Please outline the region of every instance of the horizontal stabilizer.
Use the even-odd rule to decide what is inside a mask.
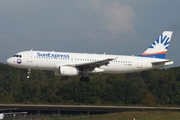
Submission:
[[[172,60],[168,60],[164,61],[152,62],[153,67],[154,66],[158,66],[163,64],[163,66],[167,66],[175,64],[174,63],[174,61]]]

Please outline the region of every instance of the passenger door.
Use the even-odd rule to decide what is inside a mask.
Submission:
[[[27,62],[33,62],[33,52],[28,52],[27,55]]]

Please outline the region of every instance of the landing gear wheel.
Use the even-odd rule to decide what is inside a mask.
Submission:
[[[85,81],[84,77],[81,77],[80,80],[81,82],[85,82]]]
[[[82,82],[89,82],[90,80],[90,78],[88,77],[81,77],[80,80]]]
[[[89,82],[90,80],[90,78],[89,77],[85,77],[85,82]]]

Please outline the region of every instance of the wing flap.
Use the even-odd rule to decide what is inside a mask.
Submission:
[[[92,68],[99,68],[101,66],[110,64],[109,63],[109,62],[117,58],[106,58],[108,59],[101,60],[90,62],[81,63],[73,64],[66,64],[66,66],[70,66],[79,68],[83,68],[87,69]]]

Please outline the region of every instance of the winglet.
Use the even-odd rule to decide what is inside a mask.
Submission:
[[[149,47],[146,51],[145,51],[139,56],[146,57],[151,57],[164,59],[166,55],[170,42],[171,38],[173,32],[171,31],[164,31]]]

